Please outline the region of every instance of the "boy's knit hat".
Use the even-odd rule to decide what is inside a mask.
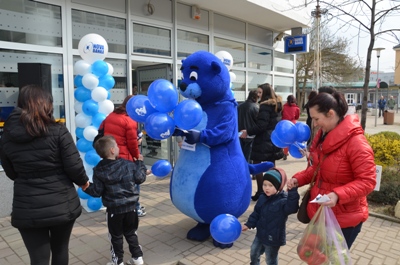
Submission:
[[[268,181],[272,183],[278,192],[280,192],[286,184],[287,180],[286,174],[283,169],[279,168],[272,168],[265,172],[263,179]]]

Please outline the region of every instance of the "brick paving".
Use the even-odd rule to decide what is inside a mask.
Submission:
[[[196,224],[194,220],[182,214],[172,205],[169,195],[169,178],[157,179],[153,177],[148,179],[141,187],[141,203],[146,206],[147,215],[141,218],[138,232],[139,240],[143,248],[145,264],[154,265],[170,265],[174,264],[189,265],[210,265],[214,264],[223,265],[235,265],[248,264],[250,247],[255,235],[255,229],[244,232],[230,249],[220,249],[213,246],[211,238],[203,242],[198,242],[186,240],[186,232]],[[384,219],[371,215],[363,225],[362,230],[351,250],[351,254],[354,265],[400,265],[400,222]],[[110,257],[104,210],[91,213],[84,211],[78,219],[73,230],[70,242],[70,265],[105,265]],[[29,264],[29,257],[17,229],[13,228],[10,223],[10,216],[0,218],[0,265],[20,265]],[[299,223],[294,215],[290,215],[287,225],[287,244],[280,249],[279,260],[279,265],[289,265],[306,264],[297,257],[296,248],[303,231],[306,225]],[[276,166],[284,168],[290,178],[295,172],[304,169],[305,165],[305,159],[295,159],[290,157],[285,161],[278,161]],[[400,131],[399,122],[391,126],[381,124],[381,120],[377,127],[374,127],[373,116],[368,116],[366,132],[371,134],[384,130]],[[255,205],[252,201],[247,211],[238,220],[244,223]],[[125,241],[125,260],[130,259],[128,248]],[[395,121],[400,121],[400,114],[396,114]],[[253,190],[256,186],[255,181],[253,181]],[[261,264],[266,264],[263,257]],[[0,177],[5,177],[3,172]]]

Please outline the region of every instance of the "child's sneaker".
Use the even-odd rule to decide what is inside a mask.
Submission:
[[[141,204],[140,209],[143,211],[145,211],[145,206],[142,206]]]
[[[113,262],[109,262],[105,265],[117,265],[117,264]],[[123,261],[122,263],[118,264],[119,265],[124,265]]]
[[[140,209],[138,210],[137,211],[138,217],[142,217],[146,215],[146,212],[144,210]]]
[[[130,265],[143,265],[144,263],[143,258],[141,257],[133,258],[133,257],[127,261],[127,264]]]

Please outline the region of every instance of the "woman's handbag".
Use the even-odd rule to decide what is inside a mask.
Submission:
[[[305,224],[308,224],[310,221],[310,219],[307,212],[307,207],[310,200],[310,191],[312,187],[313,187],[315,182],[314,181],[317,174],[319,170],[321,164],[325,157],[319,162],[319,163],[316,170],[315,171],[312,179],[308,188],[303,197],[297,213],[297,219],[301,222]]]

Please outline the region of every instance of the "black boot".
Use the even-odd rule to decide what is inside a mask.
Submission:
[[[257,201],[259,197],[261,194],[260,192],[255,192],[257,193],[253,196],[251,196],[251,198],[253,201]]]

